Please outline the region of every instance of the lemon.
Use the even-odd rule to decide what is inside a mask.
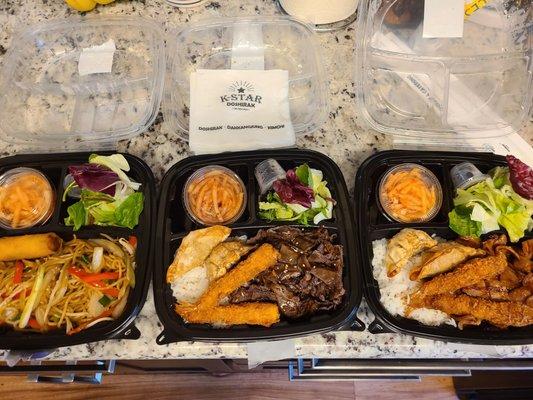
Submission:
[[[97,3],[93,0],[65,0],[68,5],[78,11],[90,11],[95,8],[96,4]]]

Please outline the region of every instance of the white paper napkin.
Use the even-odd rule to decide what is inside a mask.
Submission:
[[[197,154],[205,154],[229,151],[252,150],[266,148],[275,148],[295,146],[295,135],[290,116],[288,71],[282,70],[199,70],[192,73],[190,79],[190,111],[189,144],[192,151]]]

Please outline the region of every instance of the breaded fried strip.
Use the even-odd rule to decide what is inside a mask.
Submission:
[[[230,294],[239,287],[253,279],[260,273],[275,265],[280,255],[278,251],[270,244],[263,244],[255,251],[251,253],[248,257],[219,279],[214,282],[198,301],[198,308],[212,308],[218,306],[221,299]]]
[[[242,303],[244,304],[220,306],[207,309],[194,306],[184,306],[176,305],[175,311],[188,323],[206,323],[220,325],[238,325],[242,324],[257,325],[268,327],[277,322],[279,322],[280,316],[279,310],[277,304],[267,303]]]
[[[416,307],[422,305],[425,298],[441,294],[452,293],[462,288],[471,286],[486,279],[489,279],[503,272],[507,265],[507,258],[501,253],[495,256],[473,259],[466,262],[452,271],[438,276],[429,281],[424,283],[416,293],[411,297],[410,307]]]
[[[442,311],[450,315],[469,315],[479,320],[484,320],[501,328],[506,328],[510,326],[519,327],[527,326],[533,324],[533,308],[518,302],[501,302],[475,298],[465,295],[454,296],[452,295],[440,295],[428,300],[427,304],[431,307]]]

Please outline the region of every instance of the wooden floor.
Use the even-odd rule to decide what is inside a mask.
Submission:
[[[270,400],[279,399],[302,400],[377,400],[456,400],[451,378],[425,378],[421,382],[401,381],[317,382],[288,382],[285,372],[237,374],[219,377],[207,375],[149,374],[112,375],[105,377],[102,385],[70,384],[61,385],[57,384],[29,383],[24,376],[0,375],[0,399],[79,400],[77,399],[150,400],[178,399],[183,400],[220,400],[224,399],[239,400]]]

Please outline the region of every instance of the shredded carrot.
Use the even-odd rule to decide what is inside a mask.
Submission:
[[[425,180],[420,169],[414,168],[407,171],[399,171],[389,175],[384,183],[382,196],[385,201],[391,215],[405,222],[417,221],[425,219],[434,207],[436,202],[436,195],[435,188]]]
[[[222,171],[215,170],[207,173],[191,183],[187,190],[188,199],[190,208],[195,217],[204,223],[209,224],[223,223],[235,217],[242,207],[244,200],[243,188],[239,182],[232,176]]]
[[[32,226],[53,208],[53,193],[49,183],[46,179],[34,172],[25,172],[14,176],[6,182],[0,191],[0,218],[14,228],[25,227]]]

